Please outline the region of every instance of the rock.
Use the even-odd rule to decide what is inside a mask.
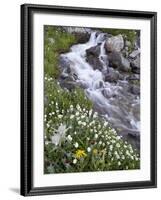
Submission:
[[[96,45],[96,46],[90,48],[86,50],[86,61],[92,66],[94,70],[99,69],[101,71],[103,69],[103,65],[100,60],[99,58],[100,52],[100,45]]]
[[[116,68],[120,66],[121,64],[121,54],[118,52],[114,52],[116,51],[112,52],[108,54],[109,64],[111,67]]]
[[[103,96],[108,99],[112,97],[113,95],[110,90],[109,88],[103,88],[101,92],[102,92]]]
[[[122,60],[121,61],[121,65],[119,67],[120,70],[126,72],[130,71],[131,67],[130,69],[130,63],[127,59],[122,56],[121,55]]]
[[[136,95],[140,95],[140,87],[136,85],[132,85],[130,89],[130,92]]]
[[[59,80],[60,84],[61,87],[66,88],[69,90],[70,90],[74,89],[76,85],[75,80],[72,76],[69,76],[64,79],[65,80],[61,79]]]
[[[108,72],[105,76],[104,80],[108,82],[115,82],[119,79],[123,79],[123,76],[117,71],[112,68],[109,68]]]
[[[67,27],[63,27],[64,30],[70,33],[90,33],[91,30],[89,28],[77,27],[71,27],[65,26]]]
[[[116,35],[118,36],[114,36],[110,38],[108,38],[105,44],[105,48],[107,52],[114,52],[112,51],[120,52],[124,47],[124,41],[122,35]]]
[[[139,55],[135,58],[137,59],[131,60],[130,65],[132,69],[132,72],[139,74],[140,74],[140,56]]]
[[[140,75],[138,74],[133,74],[131,75],[127,77],[126,76],[126,80],[130,80],[131,81],[136,80],[140,80]]]
[[[127,59],[123,57],[121,53],[117,52],[111,52],[108,56],[109,61],[110,65],[114,68],[117,68],[122,71],[126,72],[130,71],[131,67],[130,69],[130,63]]]
[[[85,43],[89,40],[90,36],[91,35],[87,32],[75,32],[74,34],[77,39],[77,43]]]
[[[135,56],[137,56],[140,54],[140,50],[135,50],[128,56],[133,59],[137,57]]]
[[[70,67],[71,62],[70,61],[67,57],[62,54],[61,56],[60,54],[59,61],[59,65],[62,70],[63,70]]]

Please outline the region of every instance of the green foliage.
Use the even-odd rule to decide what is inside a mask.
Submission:
[[[45,113],[44,117],[45,137],[45,151],[44,155],[45,161],[45,173],[59,173],[76,172],[99,171],[115,170],[134,169],[138,169],[140,166],[140,158],[136,151],[126,142],[122,140],[120,136],[118,136],[115,130],[111,128],[109,124],[104,119],[100,118],[97,112],[92,111],[92,104],[86,97],[83,91],[79,88],[69,91],[60,87],[58,82],[54,79],[49,77],[45,77],[45,107],[44,111]]]
[[[65,51],[69,50],[70,46],[76,43],[76,37],[73,35],[63,30],[62,27],[46,26],[44,26],[44,62],[45,74],[49,75],[49,76],[57,78],[60,72],[59,71],[59,57],[60,53],[67,52]]]

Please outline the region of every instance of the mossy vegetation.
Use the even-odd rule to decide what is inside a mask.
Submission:
[[[67,33],[69,32],[64,31],[62,27],[48,26],[44,26],[44,71],[46,75],[57,78],[59,74],[59,57],[60,53],[63,53],[69,50],[69,49],[73,44],[77,42],[76,38],[73,34]]]

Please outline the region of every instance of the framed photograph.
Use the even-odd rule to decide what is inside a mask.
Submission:
[[[26,4],[21,6],[21,196],[84,192],[147,188],[156,187],[156,170],[157,166],[156,157],[156,110],[157,106],[156,97],[156,67],[157,13],[144,11],[111,10],[105,9],[68,7]]]

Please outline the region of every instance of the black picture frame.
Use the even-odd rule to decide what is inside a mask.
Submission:
[[[21,195],[26,196],[39,195],[60,194],[67,193],[90,192],[98,192],[112,190],[136,189],[147,188],[153,188],[157,187],[157,118],[157,46],[157,12],[138,11],[120,10],[102,9],[90,8],[68,7],[57,6],[25,4],[21,6],[21,191]],[[145,181],[113,183],[89,184],[79,185],[63,186],[59,186],[41,187],[37,188],[33,187],[33,165],[32,167],[33,159],[33,91],[33,39],[32,34],[33,18],[33,14],[38,12],[41,13],[54,13],[79,15],[102,16],[110,16],[110,17],[114,16],[120,18],[127,18],[150,19],[150,28],[151,32],[150,36],[151,64],[151,100],[151,105],[150,109],[151,113],[150,119],[151,123],[151,128],[150,145],[151,149],[150,156],[151,154],[150,160],[151,164],[150,169],[150,181]]]

